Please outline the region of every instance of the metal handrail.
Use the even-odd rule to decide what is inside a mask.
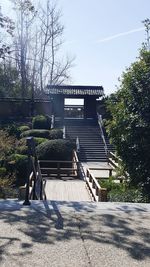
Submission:
[[[51,129],[53,129],[54,128],[55,118],[53,114],[51,117]]]
[[[76,142],[76,150],[78,154],[80,151],[80,146],[79,137],[77,135]]]
[[[103,121],[102,123],[102,114],[101,116],[98,112],[97,114],[98,118],[98,122],[100,129],[101,135],[104,145],[104,147],[106,155],[108,155],[108,150],[106,142],[105,137],[102,126]]]
[[[66,128],[64,124],[63,129],[63,139],[67,138],[66,137]]]

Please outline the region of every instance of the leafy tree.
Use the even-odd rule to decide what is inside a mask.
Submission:
[[[111,113],[113,119],[107,120],[107,129],[112,141],[115,146],[119,156],[122,158],[126,170],[130,176],[130,183],[139,187],[142,188],[143,192],[148,198],[150,201],[150,51],[145,47],[141,48],[139,59],[134,63],[123,73],[119,90],[114,94],[109,97],[108,104],[108,109]]]

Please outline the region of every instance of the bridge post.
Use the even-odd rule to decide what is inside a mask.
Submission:
[[[27,178],[26,187],[25,200],[23,204],[24,205],[29,205],[31,204],[29,200],[30,186],[30,182],[29,178],[30,180],[31,165],[31,150],[30,146],[31,138],[33,137],[29,137],[27,138],[28,154],[28,167]]]
[[[103,202],[107,202],[107,189],[105,188],[101,188],[99,191],[99,196],[98,201]]]

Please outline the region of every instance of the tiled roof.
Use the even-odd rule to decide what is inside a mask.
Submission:
[[[102,96],[104,95],[104,91],[102,86],[86,86],[68,85],[48,85],[46,90],[46,94],[50,94],[57,95],[55,94],[68,95],[89,95]]]

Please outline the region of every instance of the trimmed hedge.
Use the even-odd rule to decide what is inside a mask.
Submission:
[[[57,139],[62,139],[63,137],[63,131],[60,129],[54,129],[50,130],[49,134],[49,138],[50,140]]]
[[[49,136],[49,130],[44,130],[36,129],[32,129],[34,130],[29,130],[22,133],[21,136],[22,138],[25,137],[33,136],[34,137],[47,138],[48,140]]]
[[[34,137],[34,142],[36,147],[37,146],[49,140],[46,138]]]
[[[50,140],[43,143],[38,146],[37,146],[36,150],[38,158],[41,160],[72,160],[72,152],[75,147],[75,143],[69,140],[59,139],[57,140]]]
[[[19,127],[20,134],[21,132],[22,134],[22,132],[30,130],[30,127],[26,125],[23,125]]]
[[[51,117],[42,115],[38,115],[32,119],[32,128],[35,129],[48,129],[48,131],[51,127]]]

